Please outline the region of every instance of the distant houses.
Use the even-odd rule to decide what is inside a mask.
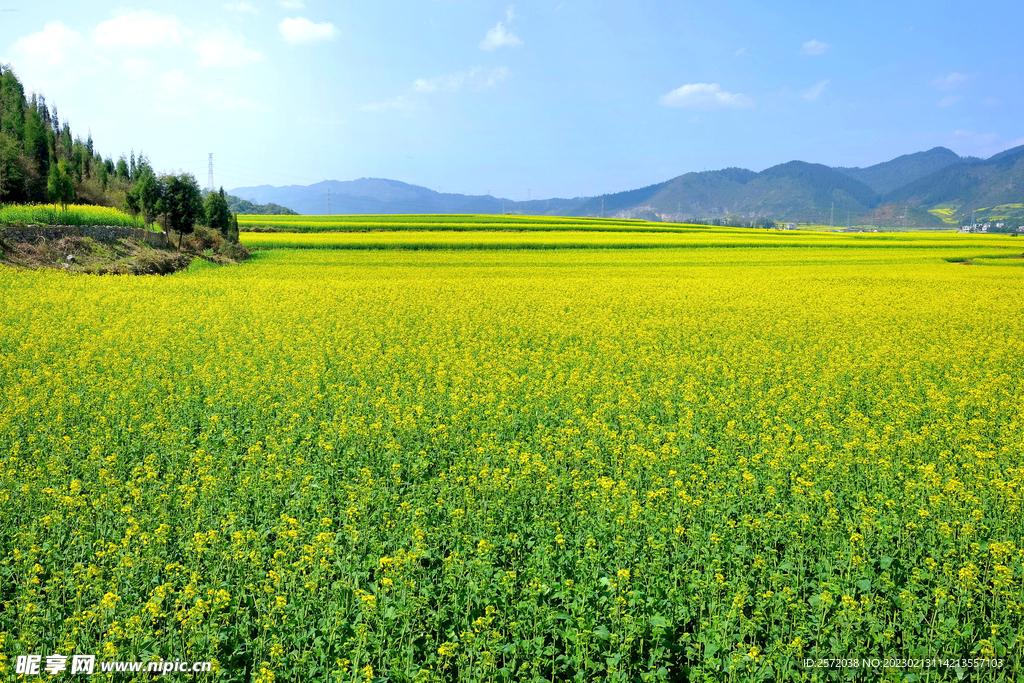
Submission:
[[[1008,225],[1004,220],[999,222],[991,222],[977,223],[962,225],[958,231],[960,233],[971,233],[986,234],[991,231],[1008,233],[1013,234],[1020,233],[1024,233],[1024,225],[1015,228],[1012,222]]]

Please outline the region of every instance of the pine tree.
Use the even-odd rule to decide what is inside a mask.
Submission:
[[[66,161],[62,159],[56,164],[51,166],[47,185],[50,199],[55,205],[60,204],[63,210],[67,210],[67,204],[74,201],[75,195],[74,183],[68,170],[68,166]]]
[[[24,137],[25,105],[24,89],[12,70],[8,68],[0,71],[0,133],[7,133],[15,140],[20,142]]]

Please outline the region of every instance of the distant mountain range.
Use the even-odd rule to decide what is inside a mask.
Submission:
[[[875,223],[892,225],[905,221],[908,226],[939,226],[958,222],[974,213],[979,218],[1024,217],[1024,145],[984,159],[962,157],[942,146],[864,168],[831,167],[796,160],[756,172],[739,168],[683,174],[664,182],[642,188],[601,196],[519,202],[488,196],[442,193],[394,180],[366,178],[350,181],[325,181],[313,185],[238,187],[229,193],[257,204],[277,204],[303,214],[327,214],[330,195],[330,214],[468,213],[495,214],[503,212],[536,215],[596,216],[620,217],[670,221],[718,218],[744,220],[768,219],[826,224],[832,219],[836,225]]]

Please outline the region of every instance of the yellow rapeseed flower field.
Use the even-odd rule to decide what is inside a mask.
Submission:
[[[33,224],[44,225],[109,225],[127,227],[140,227],[141,221],[122,211],[113,208],[90,205],[68,205],[66,209],[57,208],[53,205],[0,205],[0,225],[29,225]]]
[[[704,246],[661,244],[659,249],[264,250],[242,266],[201,268],[165,277],[84,276],[0,268],[0,669],[11,680],[17,655],[92,652],[112,660],[214,660],[213,681],[660,681],[951,680],[960,673],[973,680],[1018,680],[1024,634],[1024,327],[1020,268],[1004,257],[1016,240],[890,237],[888,242],[750,242],[716,246],[711,232]],[[896,660],[890,668],[820,669],[805,659]],[[950,261],[978,257],[975,267]]]

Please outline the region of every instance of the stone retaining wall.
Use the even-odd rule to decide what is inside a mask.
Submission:
[[[69,236],[86,237],[101,241],[111,241],[126,238],[134,238],[155,247],[166,248],[169,244],[166,232],[155,232],[140,228],[136,228],[116,226],[27,226],[23,227],[7,226],[0,226],[0,236],[8,241],[36,243],[39,239],[56,240]]]

